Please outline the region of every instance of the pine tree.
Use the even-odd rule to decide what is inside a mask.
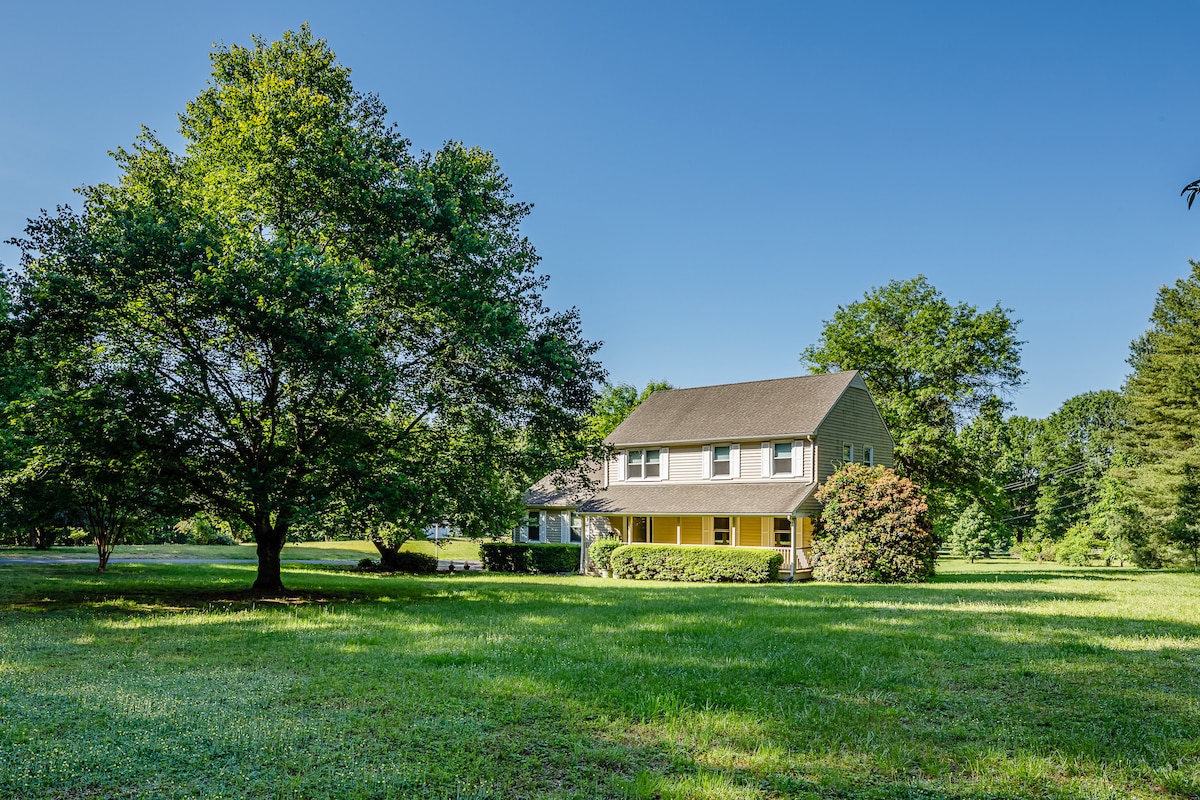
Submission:
[[[1177,519],[1188,468],[1200,466],[1200,263],[1193,261],[1191,275],[1160,289],[1147,332],[1132,343],[1129,361],[1134,370],[1126,386],[1128,425],[1119,443],[1122,450],[1138,467],[1128,473],[1131,494],[1154,524],[1164,525]]]

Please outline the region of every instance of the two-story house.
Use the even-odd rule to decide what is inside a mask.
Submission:
[[[598,491],[557,492],[548,479],[526,493],[529,520],[519,535],[522,540],[588,543],[602,536],[616,536],[628,542],[773,548],[784,556],[783,572],[793,575],[810,569],[812,517],[819,509],[814,498],[815,488],[845,462],[892,466],[894,443],[861,376],[856,371],[654,392],[607,439],[615,455],[597,472]]]

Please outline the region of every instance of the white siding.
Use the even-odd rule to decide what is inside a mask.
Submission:
[[[702,448],[698,446],[675,446],[670,449],[670,469],[668,481],[673,483],[686,482],[694,482],[702,480]]]
[[[763,477],[762,470],[762,449],[758,443],[743,443],[740,449],[740,479],[758,479]]]

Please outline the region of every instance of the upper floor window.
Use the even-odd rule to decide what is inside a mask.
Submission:
[[[851,444],[843,444],[843,454],[842,458],[843,464],[850,464],[854,463],[854,446]]]
[[[661,450],[632,450],[627,452],[627,466],[626,477],[629,479],[658,478],[660,474]]]
[[[861,464],[868,466],[874,466],[873,453],[873,448],[865,445],[862,449]]]
[[[712,450],[712,474],[714,477],[719,476],[731,476],[731,447],[727,445],[725,446],[714,446]]]
[[[772,444],[772,474],[791,474],[793,471],[793,444],[790,442],[777,442]]]

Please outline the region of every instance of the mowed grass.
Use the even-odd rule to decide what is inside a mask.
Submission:
[[[1200,578],[1192,574],[947,562],[934,583],[922,586],[688,586],[580,578],[466,574],[408,579],[301,565],[284,569],[293,597],[277,602],[254,601],[242,592],[253,580],[253,565],[116,565],[104,576],[85,565],[0,566],[0,797],[31,798],[991,798],[1200,797]]]
[[[217,561],[236,560],[257,561],[256,547],[252,542],[234,546],[157,544],[153,545],[119,545],[114,548],[113,557],[119,560],[123,558],[136,558],[140,560],[208,560]],[[351,540],[347,541],[322,541],[287,543],[280,556],[285,561],[355,561],[367,557],[378,558],[379,552],[370,541]],[[442,559],[475,560],[479,558],[478,541],[463,539],[442,539],[435,545],[434,541],[420,540],[407,542],[401,549],[437,555]],[[77,547],[72,546],[40,551],[32,548],[0,547],[0,557],[26,557],[38,560],[74,560],[97,557],[93,546]]]

